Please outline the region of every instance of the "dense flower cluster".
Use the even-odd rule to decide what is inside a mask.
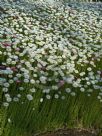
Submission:
[[[33,95],[39,92],[44,93],[44,97],[39,100],[42,103],[44,98],[49,99],[55,98],[56,99],[60,98],[64,99],[67,94],[74,96],[79,92],[83,92],[89,96],[96,91],[97,95],[97,98],[102,102],[102,46],[102,17],[97,14],[97,12],[89,11],[80,11],[72,9],[69,6],[65,7],[63,6],[59,8],[57,7],[46,6],[42,5],[43,6],[33,10],[31,13],[22,11],[12,7],[7,9],[7,14],[2,14],[0,18],[0,87],[2,92],[4,96],[3,101],[3,106],[8,106],[12,102],[22,102],[26,97],[29,101],[33,100]]]

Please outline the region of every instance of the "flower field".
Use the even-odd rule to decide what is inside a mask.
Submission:
[[[57,2],[53,3],[42,2],[38,1],[34,2],[29,1],[27,2],[23,1],[13,2],[5,2],[1,0],[0,7],[0,136],[31,136],[37,133],[45,132],[51,130],[55,130],[64,126],[70,128],[89,128],[102,129],[102,11],[100,3],[91,5],[88,3],[69,3],[71,4]]]

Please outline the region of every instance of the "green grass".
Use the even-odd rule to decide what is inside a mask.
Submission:
[[[57,100],[53,99],[51,100],[47,100],[45,99],[43,103],[39,103],[37,100],[40,98],[39,95],[35,98],[33,102],[29,102],[27,101],[23,104],[11,104],[7,111],[6,109],[5,115],[3,111],[2,125],[1,129],[2,133],[2,136],[27,136],[32,133],[34,134],[47,131],[54,130],[58,128],[61,128],[65,126],[69,128],[75,128],[73,127],[82,128],[93,128],[97,129],[102,127],[102,105],[97,99],[96,101],[96,96],[94,93],[90,98],[86,96],[84,96],[86,95],[81,93],[74,97],[70,96],[67,96],[65,100]],[[7,119],[9,118],[11,119],[11,123],[8,123]],[[36,107],[34,111],[33,109],[33,106]]]

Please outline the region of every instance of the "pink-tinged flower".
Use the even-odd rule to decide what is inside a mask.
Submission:
[[[17,38],[17,36],[15,35],[11,36],[14,38]]]
[[[10,43],[3,43],[3,44],[5,47],[13,45]]]
[[[64,80],[60,80],[58,84],[59,87],[62,87],[65,83],[65,81]]]
[[[18,71],[16,67],[11,67],[11,70],[16,72],[17,71]]]
[[[19,51],[20,51],[20,48],[17,48],[14,50]]]
[[[22,82],[19,80],[17,80],[16,83],[19,84]]]
[[[6,66],[0,66],[1,71],[2,70],[5,70],[6,68]]]

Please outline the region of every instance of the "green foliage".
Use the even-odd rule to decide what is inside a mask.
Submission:
[[[11,122],[8,122],[7,119],[9,118],[6,118],[6,125],[5,127],[3,126],[2,136],[27,136],[32,133],[38,133],[47,131],[54,130],[57,128],[61,128],[64,126],[71,128],[77,127],[78,128],[97,128],[102,127],[102,123],[101,104],[95,97],[96,95],[94,94],[91,98],[87,97],[82,93],[80,93],[75,97],[67,96],[65,100],[62,100],[62,101],[58,99],[44,100],[43,103],[39,103],[37,100],[39,99],[40,95],[39,96],[35,98],[33,102],[28,102],[28,101],[21,105],[22,104],[14,104],[10,105],[10,106],[6,113],[7,115],[11,120]],[[35,108],[33,110],[33,106],[37,108]]]

